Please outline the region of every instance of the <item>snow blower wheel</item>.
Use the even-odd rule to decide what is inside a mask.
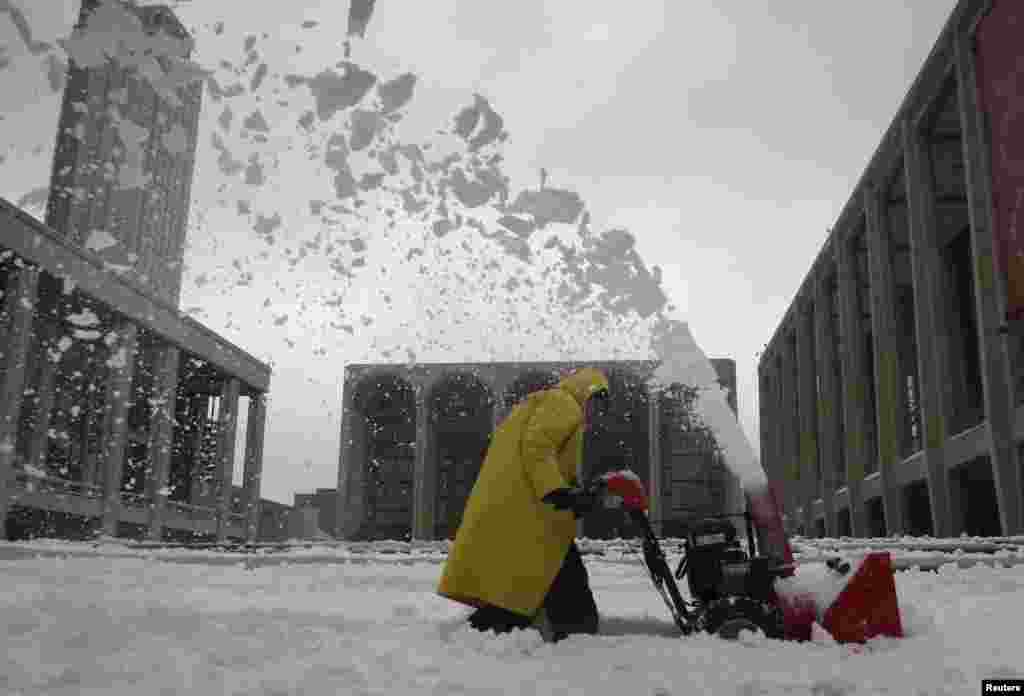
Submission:
[[[736,640],[744,629],[758,633],[772,639],[782,639],[784,635],[784,625],[782,612],[778,607],[765,602],[747,598],[728,597],[710,602],[697,621],[698,629],[727,640]]]

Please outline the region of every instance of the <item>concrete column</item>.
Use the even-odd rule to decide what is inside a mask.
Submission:
[[[786,323],[779,334],[782,362],[780,383],[782,403],[781,411],[784,451],[782,462],[783,466],[783,486],[786,502],[786,514],[794,528],[798,525],[801,485],[798,398],[798,382],[794,374],[797,367],[797,357],[795,345],[790,339],[792,326]]]
[[[36,358],[38,362],[38,378],[35,386],[36,416],[29,444],[27,460],[33,466],[40,469],[45,467],[49,444],[49,432],[53,407],[55,399],[55,387],[58,365],[50,356],[56,336],[56,326],[49,322],[40,322],[37,326],[39,331],[38,354]]]
[[[208,455],[204,442],[209,427],[208,418],[211,396],[207,394],[195,394],[190,396],[191,427],[190,436],[192,440],[192,446],[193,458],[189,483],[190,490],[188,499],[190,504],[197,505],[207,505],[209,501],[206,491],[209,487],[208,476]]]
[[[154,380],[152,396],[154,403],[151,413],[147,452],[148,456],[147,487],[151,505],[148,538],[154,541],[161,541],[164,525],[175,420],[176,399],[178,382],[180,353],[176,346],[166,344],[158,348],[154,368]]]
[[[1006,336],[999,332],[1005,314],[1005,279],[999,271],[995,259],[995,227],[991,178],[990,140],[979,104],[975,60],[968,35],[960,31],[955,38],[955,55],[971,233],[982,375],[985,411],[990,439],[990,453],[1003,535],[1024,534],[1024,487],[1021,480],[1021,465],[1014,441],[1015,393]]]
[[[497,401],[496,400],[492,414],[492,433],[498,429],[506,414],[502,404]]]
[[[244,474],[246,525],[246,542],[253,542],[257,540],[260,516],[260,494],[266,415],[266,403],[267,397],[264,392],[250,395],[247,423]],[[338,535],[338,529],[326,530],[333,535]]]
[[[854,257],[850,241],[837,229],[835,234],[838,283],[841,346],[842,354],[841,358],[844,392],[842,399],[843,424],[845,429],[846,473],[852,533],[856,537],[864,536],[866,529],[860,486],[864,475],[866,459],[873,454],[867,451],[866,438],[868,424],[867,387],[863,379],[867,372],[867,356],[863,346],[862,320],[858,304]]]
[[[506,418],[510,411],[505,406],[505,397],[510,381],[509,377],[514,378],[514,375],[507,376],[500,374],[495,377],[494,392],[494,402],[492,414],[492,432],[496,431],[501,422]]]
[[[804,297],[798,301],[796,321],[796,331],[797,335],[796,356],[799,369],[798,382],[800,409],[800,443],[801,501],[804,511],[803,520],[808,536],[815,536],[813,504],[818,495],[819,483],[817,474],[818,462],[817,376],[814,349],[814,316],[812,303]]]
[[[649,520],[656,534],[660,535],[662,527],[662,501],[661,497],[662,483],[661,434],[660,420],[661,410],[661,393],[655,389],[650,389],[649,394],[648,406],[649,440]]]
[[[779,347],[775,346],[772,351],[770,368],[771,380],[773,386],[772,393],[773,398],[771,423],[772,433],[772,456],[771,467],[768,473],[770,481],[781,489],[782,494],[778,502],[784,508],[788,507],[785,484],[786,468],[785,462],[786,452],[786,443],[784,423],[785,419],[782,374],[778,364],[778,353]]]
[[[429,408],[426,390],[417,395],[416,410],[416,438],[414,467],[413,516],[412,534],[414,539],[427,540],[433,537],[434,518],[433,511],[434,506],[433,489],[430,480],[437,472],[427,470],[432,468],[429,453],[430,446],[429,431],[431,424],[429,420]]]
[[[877,386],[876,395],[879,470],[886,530],[889,535],[903,533],[902,495],[893,483],[892,469],[901,463],[900,447],[901,429],[905,414],[905,405],[901,393],[900,377],[901,373],[899,343],[902,339],[896,318],[895,282],[893,264],[894,254],[887,225],[882,194],[873,187],[866,187],[863,194],[864,200],[872,308],[871,312],[875,359],[873,367]]]
[[[841,443],[839,439],[840,421],[842,414],[842,401],[838,389],[838,380],[833,368],[836,357],[835,327],[831,311],[831,302],[823,269],[819,269],[815,284],[815,335],[816,371],[819,383],[819,392],[817,396],[817,414],[822,476],[820,486],[825,514],[826,536],[834,537],[837,529],[835,507],[836,470],[841,459]]]
[[[130,406],[137,342],[137,325],[121,319],[116,329],[118,340],[111,348],[111,359],[108,363],[108,371],[103,432],[101,436],[103,441],[103,481],[104,499],[102,521],[103,533],[109,536],[116,536],[121,509],[121,485],[127,438],[127,418]]]
[[[934,196],[929,155],[917,127],[904,120],[902,132],[910,234],[911,257],[920,383],[920,397],[924,444],[922,455],[925,459],[934,535],[947,537],[951,532],[949,513],[949,487],[945,469],[943,448],[947,437],[948,402],[944,384],[951,383],[946,357],[948,353],[948,336],[941,310],[940,267],[939,249],[934,236],[935,224]]]
[[[219,421],[216,480],[214,489],[218,492],[217,541],[226,541],[231,509],[233,468],[236,442],[238,404],[240,392],[240,381],[236,378],[228,377],[222,387]]]
[[[770,447],[768,451],[768,466],[766,470],[769,480],[783,490],[782,485],[785,474],[785,468],[783,464],[785,456],[785,441],[782,431],[782,396],[781,379],[776,362],[777,355],[775,347],[768,354],[768,376],[771,387],[769,394],[771,400],[768,410],[768,426],[771,432]],[[778,501],[779,505],[786,505],[784,496]]]
[[[6,521],[9,508],[10,486],[16,449],[16,441],[26,375],[27,356],[31,341],[32,324],[39,282],[39,269],[22,266],[14,270],[10,275],[3,302],[0,321],[5,331],[5,342],[0,347],[3,352],[0,359],[3,368],[0,372],[0,531],[4,533],[0,540],[6,539]]]
[[[770,380],[768,369],[769,354],[767,350],[761,354],[761,358],[758,368],[758,402],[760,436],[759,449],[760,464],[766,475],[770,472],[771,458],[770,451],[772,446],[771,437],[772,429],[770,424],[771,412],[770,403],[772,398],[770,388]]]

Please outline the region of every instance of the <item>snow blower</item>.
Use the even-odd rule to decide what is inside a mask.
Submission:
[[[607,473],[594,482],[595,492],[603,499],[604,507],[622,509],[641,534],[643,562],[683,636],[703,631],[727,639],[737,639],[743,630],[759,632],[772,639],[811,640],[813,623],[817,622],[838,642],[863,642],[875,636],[903,637],[889,553],[870,553],[855,564],[836,559],[829,561],[818,578],[811,573],[802,579],[783,531],[775,497],[769,488],[762,497],[750,496],[747,510],[741,514],[712,516],[690,526],[684,542],[684,554],[673,574],[647,516],[648,501],[642,481],[631,470]],[[743,518],[746,526],[747,547],[745,551],[737,539],[736,528],[728,518]],[[686,579],[691,599],[685,600],[676,581]],[[775,529],[758,529],[754,523],[766,520],[770,528],[774,517],[779,526]],[[766,553],[764,547],[775,546],[774,553]],[[757,539],[762,539],[760,555]]]

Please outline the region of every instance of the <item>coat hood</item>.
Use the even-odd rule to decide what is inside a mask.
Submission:
[[[565,377],[558,383],[558,387],[570,393],[582,407],[591,394],[602,389],[606,390],[610,387],[607,378],[601,371],[594,368],[582,368],[574,371]]]

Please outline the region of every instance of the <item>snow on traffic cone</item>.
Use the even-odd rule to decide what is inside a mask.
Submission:
[[[825,611],[822,625],[839,643],[862,642],[876,636],[903,637],[903,632],[890,556],[889,552],[876,552],[867,554],[859,568],[831,606]]]

